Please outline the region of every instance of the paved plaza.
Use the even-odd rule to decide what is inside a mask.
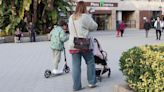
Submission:
[[[55,77],[47,79],[43,76],[45,69],[52,69],[52,54],[51,50],[49,46],[49,42],[48,41],[46,42],[24,43],[10,43],[0,44],[0,52],[1,50],[0,57],[0,92],[72,92],[72,71],[70,71],[70,73]],[[98,82],[98,87],[91,89],[87,87],[88,83],[87,80],[86,71],[86,67],[85,62],[82,62],[82,86],[86,88],[78,92],[113,92],[113,86],[119,84],[124,84],[125,80],[120,70],[119,69],[119,59],[121,55],[122,52],[132,47],[147,44],[155,44],[164,43],[164,31],[160,41],[155,39],[155,32],[154,30],[150,30],[149,37],[145,39],[145,31],[142,30],[138,31],[132,31],[128,30],[130,31],[125,31],[124,37],[115,37],[115,31],[109,32],[108,31],[102,32],[93,32],[92,35],[97,38],[100,42],[102,47],[108,54],[108,64],[111,69],[111,74],[110,78],[107,78],[107,74],[103,74],[102,82]],[[71,65],[72,59],[71,61],[71,56],[68,51],[68,43],[65,44],[68,64],[71,69]],[[64,59],[62,54],[62,59],[60,65],[61,70],[62,68],[64,63]]]

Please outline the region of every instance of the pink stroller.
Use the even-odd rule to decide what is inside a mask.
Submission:
[[[102,49],[97,39],[95,37],[93,42],[94,46],[93,44],[94,48],[93,51],[94,55],[96,68],[96,77],[101,83],[102,77],[102,75],[107,72],[108,72],[108,77],[110,77],[111,71],[111,70],[107,65],[107,52],[102,50]]]

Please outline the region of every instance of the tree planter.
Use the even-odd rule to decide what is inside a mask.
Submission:
[[[14,36],[6,36],[5,35],[4,40],[5,43],[14,42]]]
[[[114,92],[135,92],[130,88],[129,87],[127,84],[117,84],[119,85],[115,85],[113,91]]]
[[[4,43],[4,37],[0,37],[0,43]]]

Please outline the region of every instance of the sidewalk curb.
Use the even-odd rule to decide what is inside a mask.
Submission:
[[[14,43],[15,41],[15,37],[13,36],[8,36],[4,37],[0,39],[0,43]],[[48,35],[38,35],[40,36],[36,36],[36,42],[45,41],[49,41],[49,39]],[[22,38],[21,36],[21,43],[31,42],[30,41],[30,37],[23,36]]]
[[[113,91],[114,92],[135,92],[129,88],[127,84],[117,84],[119,85],[115,85]]]

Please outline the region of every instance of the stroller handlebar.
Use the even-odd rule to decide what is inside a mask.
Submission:
[[[102,50],[100,51],[103,56],[103,58],[107,60],[107,52]]]

